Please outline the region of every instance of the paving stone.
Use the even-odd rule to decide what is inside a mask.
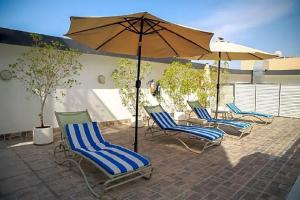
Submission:
[[[0,182],[1,193],[4,194],[8,194],[13,192],[17,192],[17,191],[40,183],[41,181],[31,172],[24,174],[8,178],[4,179],[3,178]]]
[[[161,137],[152,141],[144,138],[145,128],[141,128],[139,152],[150,157],[155,170],[151,180],[137,180],[106,192],[102,199],[107,200],[130,200],[143,199],[148,200],[152,199],[165,200],[169,199],[182,200],[193,199],[197,200],[211,199],[215,200],[266,199],[284,199],[293,185],[300,171],[300,119],[277,118],[271,125],[255,127],[250,135],[246,136],[239,140],[226,137],[221,146],[211,148],[200,154],[195,154],[188,151],[172,137]],[[59,167],[53,160],[52,153],[54,145],[37,146],[32,144],[32,138],[21,137],[4,142],[0,140],[0,191],[1,199],[85,199],[89,200],[96,199],[87,188],[82,177],[76,168],[70,169],[64,165]],[[103,129],[105,138],[111,142],[132,148],[133,134],[133,129],[125,125]],[[106,178],[98,169],[88,162],[83,162],[83,167],[87,173],[88,178],[93,182]],[[199,141],[187,142],[199,147]],[[55,139],[59,138],[59,133],[55,134]],[[99,192],[99,186],[94,189]],[[182,133],[177,136],[182,137]]]

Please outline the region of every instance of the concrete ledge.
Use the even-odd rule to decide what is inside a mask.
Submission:
[[[0,141],[3,140],[8,140],[16,138],[25,137],[32,137],[32,130],[28,130],[19,132],[11,133],[5,133],[0,135]],[[100,122],[100,127],[107,128],[120,125],[123,124],[130,125],[130,119],[127,119],[123,120],[118,120],[112,121]],[[54,127],[53,130],[54,133],[60,132],[59,128],[58,127]]]

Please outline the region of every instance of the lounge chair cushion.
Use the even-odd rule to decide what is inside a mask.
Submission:
[[[254,115],[259,117],[272,118],[273,118],[273,115],[261,113],[256,112],[252,112],[242,111],[233,103],[230,103],[226,105],[230,108],[230,110],[236,114],[247,115]]]
[[[239,114],[250,115],[254,115],[260,117],[271,118],[274,116],[272,115],[263,113],[253,112],[245,112],[243,111]]]
[[[197,115],[199,118],[207,120],[209,122],[215,122],[221,124],[230,125],[238,128],[241,129],[247,128],[251,126],[251,124],[246,122],[236,121],[232,120],[216,119],[212,118],[210,114],[208,113],[207,109],[203,108],[195,108],[195,111]]]
[[[220,130],[211,128],[204,128],[197,126],[191,126],[177,125],[176,123],[167,112],[152,112],[154,113],[150,113],[153,119],[158,125],[161,129],[166,130],[179,131],[183,132],[206,139],[211,141],[215,140],[224,136],[224,132]]]
[[[141,155],[121,146],[115,145],[110,143],[104,139],[97,122],[86,122],[88,123],[76,124],[66,124],[66,130],[67,136],[71,149],[92,161],[110,174],[112,175],[116,175],[133,171],[150,164],[149,160]]]
[[[242,111],[233,103],[230,103],[226,104],[230,109],[232,111],[237,114],[240,114]]]

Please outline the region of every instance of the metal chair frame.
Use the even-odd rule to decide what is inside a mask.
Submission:
[[[219,127],[220,124],[227,126],[229,126],[234,128],[238,130],[240,134],[238,137],[238,139],[242,138],[245,135],[250,134],[253,128],[253,125],[250,126],[246,128],[239,128],[233,125],[220,122],[206,122],[208,123],[208,127],[215,127],[222,130],[226,133],[226,136],[234,138],[236,138],[236,137],[229,134],[222,129],[220,128]],[[196,113],[195,110],[198,106],[194,106],[195,104],[195,102],[193,102],[187,101],[188,105],[190,106],[194,113]],[[229,117],[229,119],[233,120],[234,118]],[[202,108],[200,104],[199,102],[199,107],[200,108]]]
[[[175,131],[162,129],[158,126],[152,118],[150,114],[150,113],[154,112],[167,112],[160,106],[162,105],[157,105],[155,106],[144,106],[144,108],[149,116],[147,119],[148,123],[148,127],[146,131],[145,132],[145,137],[149,132],[152,134],[152,138],[157,136],[154,136],[154,133],[159,132],[163,132],[163,135],[164,135],[169,136],[175,136],[174,138],[180,142],[185,148],[192,152],[200,154],[201,153],[206,149],[213,146],[218,145],[219,145],[222,143],[223,137],[213,141],[208,140],[208,139],[197,136],[188,135],[189,140],[190,139],[194,139],[202,141],[206,142],[205,143],[201,150],[199,150],[192,148],[185,142],[179,137],[177,135],[181,133],[185,133],[185,137],[188,133],[179,131]],[[152,119],[152,124],[150,124],[150,122]],[[160,136],[162,135],[162,134],[161,135],[157,135]]]
[[[144,178],[149,180],[151,177],[153,172],[153,168],[151,164],[147,166],[139,168],[139,169],[131,172],[114,175],[112,175],[107,172],[92,160],[78,152],[74,151],[70,148],[69,143],[66,137],[64,126],[66,125],[62,123],[61,117],[76,117],[76,115],[81,115],[85,119],[77,122],[73,120],[70,120],[70,123],[75,123],[92,122],[91,118],[86,109],[85,111],[75,112],[54,112],[59,125],[61,132],[61,139],[55,147],[53,152],[54,160],[57,164],[62,165],[66,163],[70,163],[70,167],[73,165],[77,167],[82,175],[87,186],[90,191],[94,195],[98,198],[102,197],[105,191],[116,187],[140,178]],[[81,165],[83,160],[87,160],[95,166],[102,172],[107,176],[108,180],[102,180],[96,183],[91,184],[87,177],[85,172]],[[102,184],[100,187],[100,192],[95,192],[94,187],[100,184]],[[60,159],[56,156],[61,153],[63,153],[63,159]]]

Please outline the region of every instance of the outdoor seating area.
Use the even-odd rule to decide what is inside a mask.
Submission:
[[[299,32],[300,2],[292,0],[274,2],[268,1],[181,1],[174,2],[162,1],[157,5],[150,1],[123,1],[116,4],[110,1],[80,0],[71,3],[67,1],[12,1],[0,2],[0,186],[0,200],[65,200],[231,200],[300,200],[300,81]]]
[[[201,119],[206,120],[209,125],[210,126],[214,126],[218,127],[220,123],[221,124],[233,127],[237,129],[240,133],[239,138],[246,134],[250,134],[252,129],[254,125],[248,122],[230,119],[231,120],[225,119],[220,119],[212,118],[207,109],[202,107],[199,102],[200,101],[187,101],[188,105],[192,108],[192,110],[196,115],[199,119]]]
[[[285,199],[297,178],[300,171],[300,136],[299,132],[300,120],[280,117],[274,119],[273,123],[267,126],[255,126],[249,136],[237,140],[226,136],[221,145],[210,148],[201,154],[196,154],[186,150],[178,141],[171,137],[165,136],[158,137],[154,140],[143,137],[147,127],[140,128],[140,153],[149,157],[154,168],[153,176],[150,180],[137,179],[129,184],[125,184],[104,193],[103,199],[212,199]],[[58,130],[55,134],[55,143],[44,146],[33,145],[31,136],[11,138],[5,141],[1,140],[1,167],[0,188],[2,188],[2,199],[97,199],[88,189],[78,169],[74,166],[70,169],[68,165],[56,165],[53,156],[53,149],[62,136]],[[126,125],[101,128],[106,141],[132,149],[132,128]],[[96,183],[108,178],[92,164],[84,160],[82,164],[87,173],[87,177]],[[199,145],[199,141],[185,140],[192,146]],[[95,191],[100,190],[96,186]]]

